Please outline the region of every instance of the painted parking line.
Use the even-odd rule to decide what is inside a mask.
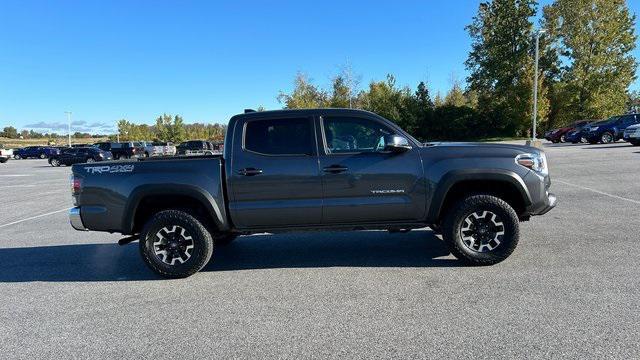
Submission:
[[[18,185],[12,185],[0,186],[0,189],[9,188],[13,188],[18,187],[22,188],[23,187],[34,187],[38,185],[32,184],[20,184]]]
[[[586,190],[603,195],[613,198],[629,202],[636,204],[640,204],[640,201],[623,197],[617,195],[611,194],[595,189],[575,184],[560,180],[554,179],[553,178],[552,182],[557,182],[574,187]]]
[[[32,176],[31,174],[0,174],[0,177],[23,177]]]
[[[5,224],[0,225],[0,228],[2,228],[21,223],[27,221],[51,215],[65,211],[67,211],[71,208],[66,208],[54,211],[47,213],[41,214],[27,218],[19,220]]]

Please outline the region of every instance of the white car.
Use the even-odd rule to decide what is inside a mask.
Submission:
[[[6,163],[9,159],[13,157],[13,150],[11,149],[6,149],[0,148],[0,163]]]
[[[142,142],[136,143],[145,148],[144,157],[161,156],[174,156],[176,153],[176,147],[172,143],[168,142],[149,142],[144,141]]]
[[[640,124],[636,124],[634,125],[628,126],[624,131],[623,135],[623,139],[628,142],[635,146],[640,146]]]

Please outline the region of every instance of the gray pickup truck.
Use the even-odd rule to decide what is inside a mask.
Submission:
[[[248,111],[229,120],[223,156],[179,157],[74,165],[72,180],[74,207],[70,211],[71,225],[76,229],[126,234],[121,244],[137,240],[143,260],[154,272],[169,278],[186,277],[202,269],[210,260],[215,246],[227,244],[241,234],[310,230],[371,230],[407,231],[428,226],[441,235],[454,256],[468,264],[487,265],[502,261],[514,251],[519,238],[519,222],[547,212],[555,206],[556,198],[549,191],[550,181],[545,154],[541,150],[525,146],[481,143],[421,143],[390,121],[370,112],[344,109],[317,109],[255,112]]]

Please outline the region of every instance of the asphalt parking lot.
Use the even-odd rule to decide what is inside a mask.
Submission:
[[[489,267],[463,267],[449,254],[440,240],[427,229],[404,234],[380,232],[266,235],[242,237],[228,247],[216,249],[211,263],[201,272],[185,280],[162,281],[151,273],[139,258],[136,244],[117,246],[118,235],[74,231],[68,224],[66,209],[70,207],[69,168],[52,168],[43,160],[19,160],[0,165],[0,349],[3,358],[192,358],[196,356],[215,358],[392,358],[640,358],[640,148],[617,142],[613,145],[546,145],[558,207],[548,214],[522,224],[520,243],[515,253],[503,263]]]

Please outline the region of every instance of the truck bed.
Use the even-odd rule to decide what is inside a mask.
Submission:
[[[88,229],[101,231],[120,232],[126,234],[131,233],[137,225],[134,215],[138,206],[143,202],[152,198],[161,199],[169,199],[173,196],[191,197],[211,206],[209,210],[221,223],[226,223],[226,213],[224,203],[224,172],[222,156],[193,156],[191,157],[169,157],[147,158],[130,161],[116,161],[74,165],[72,169],[74,179],[79,179],[82,185],[80,193],[74,196],[74,204],[82,206],[81,220]],[[176,202],[175,207],[179,208],[181,204]]]

